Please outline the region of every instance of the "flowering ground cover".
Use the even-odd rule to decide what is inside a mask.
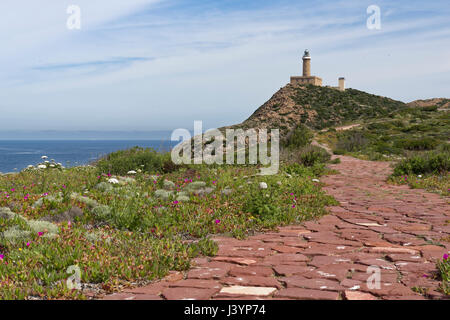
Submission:
[[[412,175],[393,176],[390,181],[395,184],[406,184],[413,188],[424,189],[442,194],[444,196],[450,196],[450,175],[447,171],[446,173],[437,174],[417,175],[412,174]]]
[[[44,162],[35,167],[30,167],[20,173],[0,176],[0,299],[48,299],[65,298],[87,299],[86,292],[95,292],[100,295],[127,287],[145,283],[166,276],[170,270],[187,270],[191,259],[199,255],[215,255],[218,246],[208,238],[215,233],[243,238],[253,233],[318,217],[326,213],[325,206],[336,204],[335,200],[323,192],[318,177],[324,172],[323,165],[308,167],[300,165],[283,165],[279,173],[272,176],[259,176],[257,168],[250,166],[197,166],[178,168],[169,173],[145,170],[139,166],[122,175],[116,175],[94,166],[67,168],[52,162]]]
[[[445,254],[442,259],[442,260],[437,263],[438,268],[442,282],[441,288],[443,292],[447,295],[450,295],[450,262],[449,255]]]

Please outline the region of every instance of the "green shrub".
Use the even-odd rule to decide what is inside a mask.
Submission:
[[[306,167],[301,164],[297,163],[292,163],[287,165],[284,167],[284,171],[288,174],[293,175],[305,176],[313,174],[312,173],[311,169]]]
[[[401,154],[402,152],[402,150],[401,149],[390,146],[388,143],[382,141],[375,143],[374,151],[378,152],[379,153],[388,155],[391,154]]]
[[[141,169],[145,172],[151,173],[160,172],[170,172],[175,170],[179,167],[171,161],[170,153],[160,153],[150,148],[145,149],[140,147],[135,147],[130,149],[118,151],[112,153],[99,160],[96,165],[100,173],[108,173],[120,175],[126,175],[128,171]]]
[[[344,133],[343,133],[338,136],[338,141],[336,145],[336,150],[341,150],[349,152],[354,152],[362,150],[362,149],[368,145],[369,141],[365,136],[363,132],[359,131],[348,131]]]
[[[266,192],[262,190],[254,190],[247,199],[242,208],[244,212],[252,214],[255,217],[263,221],[276,219],[276,217],[282,214],[282,210],[277,204],[274,198],[274,195]]]
[[[413,139],[406,138],[395,141],[394,146],[394,147],[409,150],[431,150],[435,148],[439,143],[439,141],[433,138],[429,137],[423,137],[425,138]]]
[[[315,146],[309,146],[303,149],[298,153],[296,158],[298,162],[308,167],[311,167],[319,163],[324,163],[328,162],[331,158],[331,156],[325,149]]]
[[[450,143],[443,143],[445,144],[441,144],[438,149],[441,152],[450,153]]]
[[[217,243],[211,239],[206,237],[201,239],[197,242],[194,242],[193,245],[194,250],[195,250],[202,254],[202,255],[211,256],[211,257],[216,255],[219,249]]]
[[[341,159],[340,158],[336,158],[332,160],[329,162],[332,164],[340,164],[341,163]]]
[[[347,152],[345,150],[341,149],[335,149],[334,151],[333,149],[333,154],[336,155],[343,155]]]
[[[306,126],[304,125],[299,125],[292,133],[287,139],[285,143],[285,147],[292,148],[299,148],[304,147],[310,144],[314,136],[313,132]]]
[[[428,153],[417,155],[412,156],[400,162],[395,166],[393,174],[394,176],[398,176],[408,174],[419,174],[434,173],[445,172],[450,170],[450,152],[428,152]]]
[[[286,163],[290,164],[297,163],[306,167],[312,167],[317,164],[326,163],[330,160],[331,156],[326,150],[322,148],[317,146],[312,146],[311,145],[298,149],[293,150],[293,149],[284,150],[283,159],[285,159]]]
[[[443,258],[442,261],[438,261],[437,263],[437,267],[439,271],[440,277],[442,281],[441,288],[444,294],[449,295],[450,295],[450,260],[447,253]]]
[[[375,122],[367,125],[367,128],[370,130],[387,130],[392,129],[393,125],[392,126],[392,122]]]
[[[438,107],[439,106],[429,106],[425,107],[422,107],[421,110],[427,112],[432,112],[437,111]]]

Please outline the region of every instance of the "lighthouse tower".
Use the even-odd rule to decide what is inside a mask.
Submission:
[[[314,76],[311,76],[311,57],[309,51],[310,50],[305,50],[304,54],[302,58],[303,62],[303,75],[301,76],[292,76],[289,82],[293,85],[310,84],[318,86],[322,86],[322,79],[318,77]]]
[[[303,77],[310,77],[311,75],[311,57],[309,51],[310,50],[305,50],[303,57]]]

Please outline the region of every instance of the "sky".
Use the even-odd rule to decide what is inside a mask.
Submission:
[[[392,1],[364,0],[359,1],[245,0],[202,1],[196,0],[1,0],[0,5],[0,131],[35,130],[93,130],[136,131],[171,130],[177,128],[192,128],[194,120],[203,120],[204,130],[242,122],[279,89],[288,83],[290,76],[301,75],[301,58],[304,50],[309,48],[312,58],[312,74],[323,78],[324,85],[337,86],[338,77],[344,76],[349,87],[407,102],[417,99],[440,97],[450,98],[450,5],[448,0],[425,1],[407,0]],[[366,21],[372,14],[366,12],[369,5],[378,5],[381,13],[381,29],[368,29]],[[80,29],[68,29],[67,20],[72,16],[66,10],[71,4],[80,7]]]

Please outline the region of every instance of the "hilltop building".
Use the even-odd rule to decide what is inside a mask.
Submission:
[[[318,86],[322,86],[322,79],[318,77],[314,76],[311,76],[311,58],[310,54],[308,50],[305,50],[302,60],[303,60],[303,76],[292,76],[290,82],[290,83],[295,85],[302,84],[310,84]]]
[[[322,78],[315,76],[311,76],[311,58],[309,50],[305,50],[304,54],[302,58],[303,62],[303,76],[293,76],[290,78],[290,82],[292,85],[309,84],[318,86],[322,86]],[[345,91],[345,78],[343,77],[338,78],[339,86],[337,87],[331,87],[341,91]]]

